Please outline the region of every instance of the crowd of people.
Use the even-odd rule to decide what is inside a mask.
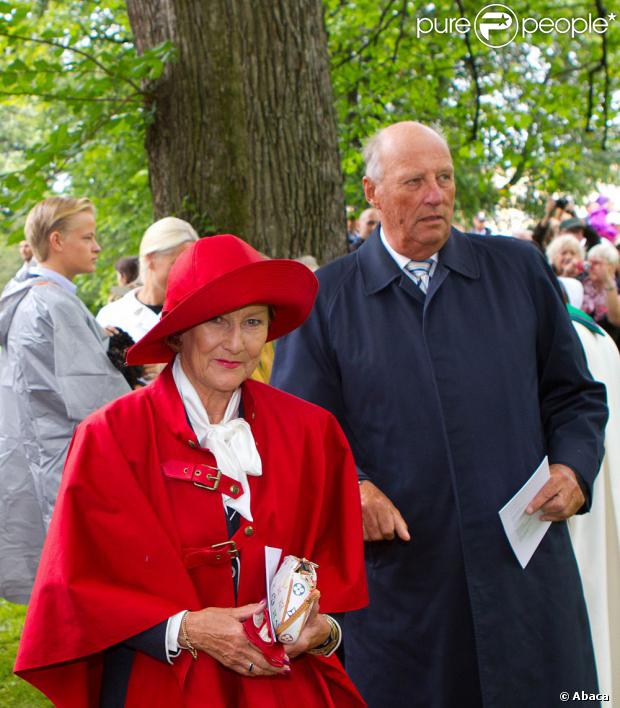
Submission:
[[[291,705],[450,708],[553,706],[572,696],[620,696],[620,565],[620,312],[617,235],[606,199],[593,203],[586,221],[578,219],[567,200],[551,200],[529,243],[495,235],[485,212],[478,212],[469,231],[453,222],[455,179],[450,149],[441,134],[417,122],[393,123],[369,138],[364,149],[366,210],[347,209],[347,254],[315,271],[315,262],[267,258],[233,235],[200,237],[189,223],[170,215],[146,228],[137,257],[125,256],[115,264],[119,277],[110,301],[94,317],[75,294],[74,276],[93,272],[99,252],[94,205],[87,199],[53,197],[35,205],[26,220],[22,267],[0,298],[0,597],[29,605],[15,670],[60,706],[268,706]],[[279,664],[251,638],[246,625],[260,626],[270,602],[265,584],[266,547],[317,563],[319,600],[313,600],[306,624]],[[525,568],[517,559],[498,514],[546,458],[549,476],[528,498],[523,517],[549,526]]]

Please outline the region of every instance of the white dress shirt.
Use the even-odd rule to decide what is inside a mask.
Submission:
[[[379,235],[384,246],[390,255],[395,261],[399,267],[413,282],[417,284],[415,276],[405,267],[413,260],[395,251],[389,243],[386,237],[382,226],[381,225]],[[437,252],[428,257],[434,261],[429,271],[429,277],[432,277],[435,271],[438,260],[438,254]]]

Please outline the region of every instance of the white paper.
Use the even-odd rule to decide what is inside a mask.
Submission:
[[[544,513],[540,510],[532,515],[525,513],[525,509],[550,478],[548,459],[546,456],[534,473],[515,495],[500,509],[499,515],[509,542],[521,566],[525,568],[548,529],[551,523],[550,521],[541,521],[540,516]]]
[[[266,584],[266,595],[268,606],[269,621],[271,626],[272,636],[275,637],[275,634],[271,618],[272,616],[272,605],[270,587],[271,587],[271,583],[277,571],[282,553],[282,549],[265,546],[265,562]]]

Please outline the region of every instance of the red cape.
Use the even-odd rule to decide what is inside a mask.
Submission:
[[[187,569],[184,559],[188,553],[228,539],[220,494],[164,475],[162,468],[170,463],[214,463],[210,453],[198,447],[168,367],[156,382],[97,411],[78,426],[71,445],[56,506],[33,591],[14,671],[45,693],[59,707],[75,708],[98,705],[103,650],[155,625],[184,609],[235,605],[229,563]],[[233,538],[242,550],[238,605],[257,602],[264,596],[264,545],[275,546],[318,563],[321,612],[345,612],[367,604],[359,494],[352,455],[336,420],[324,410],[257,382],[247,381],[243,387],[244,416],[251,426],[263,464],[263,476],[250,478],[254,522],[243,521]],[[316,705],[360,706],[364,704],[335,657],[329,659],[305,655],[293,661],[290,678],[242,678],[201,652],[195,663],[186,651],[170,666],[137,652],[127,695],[126,706],[205,706],[218,707]]]

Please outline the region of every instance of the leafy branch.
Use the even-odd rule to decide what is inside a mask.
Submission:
[[[473,82],[474,104],[474,116],[470,138],[470,142],[474,142],[478,136],[479,122],[481,110],[481,100],[482,92],[476,58],[473,51],[469,31],[464,34],[464,39],[467,49],[467,55],[465,58],[465,62],[471,73]],[[460,12],[461,17],[465,17],[465,11],[462,0],[457,0],[457,4]]]
[[[85,102],[106,103],[129,102],[143,104],[142,99],[137,100],[133,98],[134,94],[128,97],[104,97],[72,96],[60,94],[51,94],[35,91],[6,91],[0,90],[0,95],[15,97],[22,96],[37,97],[44,100],[53,101]]]
[[[606,33],[601,33],[601,57],[597,64],[588,72],[588,97],[585,130],[587,132],[593,132],[592,123],[594,112],[594,86],[597,73],[603,71],[603,99],[602,103],[603,123],[603,136],[601,144],[602,150],[606,150],[608,137],[609,120],[610,80],[607,49],[608,50]],[[605,18],[606,12],[601,0],[596,0],[596,6],[599,17]]]
[[[394,13],[389,18],[387,15],[390,10],[395,4],[397,0],[388,0],[382,11],[375,29],[357,50],[350,50],[347,56],[337,63],[334,68],[337,69],[356,58],[361,56],[371,45],[376,43],[381,35],[401,14],[401,12]]]
[[[30,42],[50,46],[65,51],[69,51],[82,56],[99,68],[109,77],[123,81],[130,85],[136,93],[146,95],[139,85],[126,76],[120,75],[107,67],[93,55],[85,51],[74,46],[63,44],[55,40],[37,37],[30,37],[11,33],[0,29],[0,36],[4,36],[10,40],[16,40],[24,42]]]

